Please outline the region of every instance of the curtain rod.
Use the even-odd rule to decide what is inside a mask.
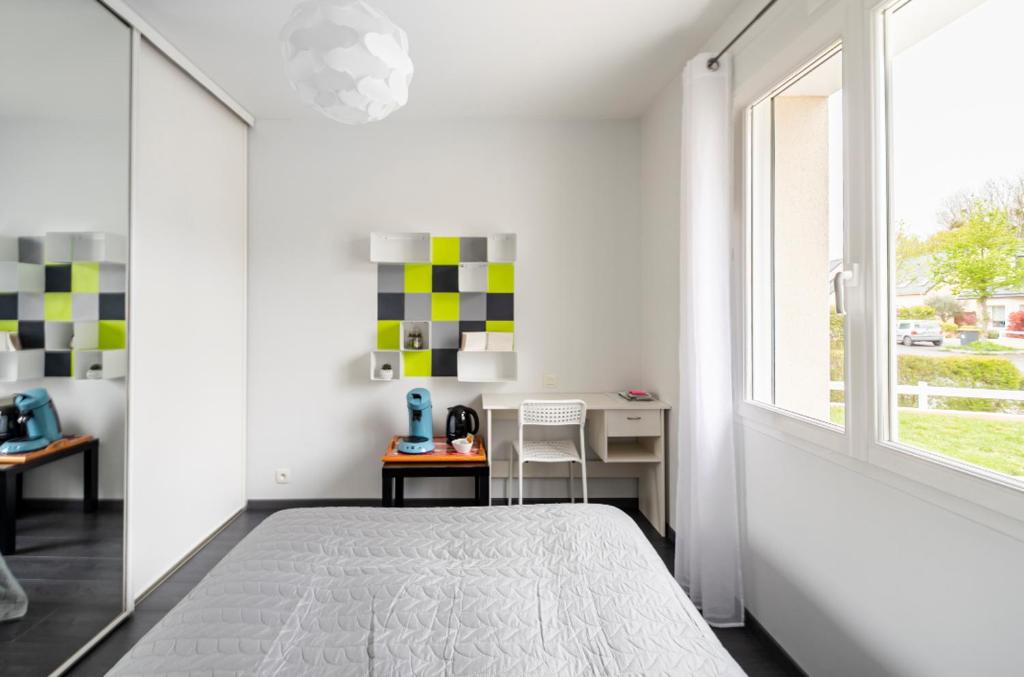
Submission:
[[[720,52],[708,60],[706,65],[708,69],[714,71],[718,69],[720,59],[757,21],[761,19],[766,12],[778,1],[776,0],[769,0],[765,6],[738,32],[736,36],[725,45]]]

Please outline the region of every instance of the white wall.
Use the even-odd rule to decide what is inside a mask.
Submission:
[[[871,470],[855,461],[840,463],[828,459],[828,452],[805,444],[798,446],[741,421],[738,440],[744,501],[744,581],[747,607],[809,674],[852,677],[897,675],[931,677],[974,675],[1010,676],[1020,673],[1018,614],[1024,600],[1024,587],[1018,584],[1024,556],[1024,543],[893,487],[883,471]],[[676,119],[681,113],[677,82],[671,82],[643,119],[643,244],[647,284],[668,296],[664,284],[677,276],[679,176],[677,158],[679,135]],[[811,56],[816,47],[793,38],[816,9],[819,16],[835,2],[783,3],[772,13],[789,12],[774,24],[770,15],[737,49],[746,56],[735,68],[740,79],[774,60],[778,51]],[[652,298],[644,307],[642,323],[652,342],[645,343],[644,376],[650,387],[671,393],[671,384],[658,384],[678,369],[676,323]],[[706,45],[717,50],[764,4],[759,0],[748,0]],[[740,266],[742,249],[736,241],[735,262]]]
[[[144,40],[136,57],[134,161],[130,340],[129,549],[130,589],[134,597],[146,589],[244,505],[246,149],[246,125]]]
[[[680,214],[681,130],[681,78],[675,78],[662,91],[641,120],[642,158],[641,180],[642,202],[642,281],[644,290],[642,308],[642,379],[645,388],[658,394],[660,398],[674,405],[678,404],[679,390],[678,327],[680,310],[679,277],[680,244],[679,235]],[[668,524],[674,527],[675,513],[677,447],[675,443],[677,415],[667,415],[669,432],[668,461]]]
[[[410,387],[425,386],[433,393],[435,431],[443,424],[446,407],[461,403],[479,408],[479,395],[484,390],[541,391],[543,374],[557,374],[560,390],[608,391],[636,384],[640,371],[640,345],[639,128],[637,122],[484,122],[382,123],[354,129],[331,123],[259,121],[251,133],[248,493],[250,499],[325,497],[375,499],[380,496],[380,456],[390,435],[407,429],[404,396]],[[464,384],[445,378],[369,383],[368,352],[375,346],[376,266],[368,262],[369,234],[374,231],[423,231],[461,236],[513,231],[518,234],[516,317],[520,380],[502,385]],[[407,483],[407,496],[471,496],[469,481],[421,480]],[[592,483],[593,496],[635,495],[634,479]],[[564,480],[531,480],[527,495],[566,494]],[[291,484],[274,484],[275,468],[291,469]],[[495,481],[496,495],[505,484]]]

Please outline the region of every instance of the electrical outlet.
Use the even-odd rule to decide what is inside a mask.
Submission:
[[[545,374],[543,377],[543,386],[546,388],[553,389],[558,387],[558,379],[557,375],[553,374]]]
[[[275,482],[279,484],[288,484],[290,480],[290,469],[286,468],[280,468],[275,471]]]

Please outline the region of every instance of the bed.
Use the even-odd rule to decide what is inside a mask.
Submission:
[[[292,509],[275,513],[256,528],[115,666],[110,675],[372,675],[379,677],[418,675],[531,675],[684,675],[696,677],[740,677],[741,671],[688,600],[630,516],[611,506],[577,504],[515,507],[395,509],[371,508]]]

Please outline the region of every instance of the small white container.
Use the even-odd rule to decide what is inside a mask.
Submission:
[[[473,442],[464,438],[459,438],[452,440],[452,446],[459,454],[470,454],[472,451]]]

